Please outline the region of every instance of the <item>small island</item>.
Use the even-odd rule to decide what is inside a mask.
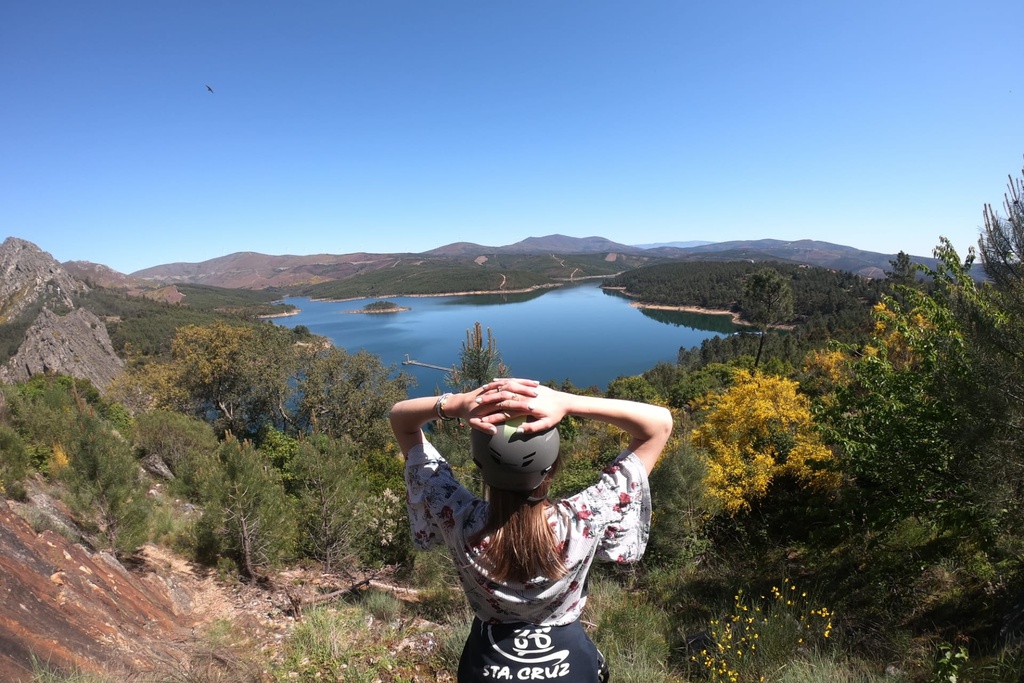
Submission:
[[[365,305],[362,309],[357,309],[345,311],[347,313],[360,313],[369,314],[394,313],[411,310],[409,307],[405,307],[399,306],[393,302],[389,301],[376,301]]]

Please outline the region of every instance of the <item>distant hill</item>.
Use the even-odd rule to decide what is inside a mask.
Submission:
[[[73,277],[94,287],[98,286],[113,289],[139,289],[152,287],[152,283],[145,280],[121,273],[107,266],[87,261],[76,260],[62,263],[63,268]]]
[[[685,248],[708,245],[713,243],[709,241],[704,241],[697,240],[693,241],[680,241],[632,245],[638,248],[645,249],[651,249],[664,247]]]
[[[355,253],[340,255],[319,254],[306,256],[294,255],[271,256],[254,252],[238,252],[198,263],[174,263],[156,266],[131,273],[135,277],[166,284],[179,283],[200,284],[232,288],[259,289],[313,284],[344,279],[366,272],[393,266],[405,256],[412,255]]]
[[[502,254],[585,254],[603,253],[642,254],[643,248],[617,243],[601,237],[578,238],[555,234],[543,237],[531,237],[510,245],[502,246],[485,246],[468,242],[457,242],[424,252],[424,255],[439,256],[468,256]]]
[[[341,255],[322,254],[307,256],[286,255],[274,256],[251,252],[240,252],[197,263],[172,263],[136,271],[132,276],[164,284],[187,283],[233,288],[259,289],[275,287],[288,288],[306,288],[328,282],[343,280],[385,269],[393,269],[412,265],[420,267],[455,260],[480,263],[497,255],[599,254],[650,257],[644,250],[597,237],[576,238],[559,235],[537,238],[529,238],[513,245],[501,246],[488,246],[467,242],[452,243],[420,254],[399,253],[387,254],[356,253]],[[614,261],[616,256],[610,256],[608,261]]]
[[[65,270],[73,277],[93,288],[103,288],[122,292],[129,295],[167,303],[180,303],[185,295],[179,291],[175,285],[164,286],[160,283],[121,273],[105,265],[93,263],[88,261],[69,261],[62,264]]]
[[[664,247],[650,249],[648,253],[670,260],[682,259],[697,260],[723,260],[778,261],[816,266],[850,272],[866,277],[877,278],[884,277],[896,255],[861,250],[841,245],[812,240],[787,241],[770,239],[721,242],[684,248]],[[934,267],[937,261],[930,257],[911,256],[912,261]]]
[[[630,256],[629,267],[662,260],[726,260],[777,261],[818,266],[851,272],[867,277],[883,277],[896,255],[865,251],[841,245],[811,240],[786,241],[770,239],[713,243],[697,241],[644,245],[626,245],[595,236],[582,238],[555,234],[542,237],[531,237],[510,245],[490,246],[469,242],[454,242],[419,254],[401,253],[365,253],[274,256],[252,252],[239,252],[197,263],[172,263],[136,271],[132,276],[163,284],[186,283],[245,289],[284,288],[308,288],[326,283],[346,280],[385,269],[401,269],[408,266],[422,268],[443,264],[450,268],[450,261],[480,264],[499,255],[605,255],[609,261]],[[933,266],[935,259],[915,256],[913,260]],[[384,276],[379,274],[374,279],[379,280]]]

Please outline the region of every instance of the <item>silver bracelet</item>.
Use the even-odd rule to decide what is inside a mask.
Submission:
[[[444,412],[444,404],[453,394],[449,392],[447,393],[443,393],[437,400],[434,407],[438,418],[445,421],[453,420],[455,418],[447,416]]]

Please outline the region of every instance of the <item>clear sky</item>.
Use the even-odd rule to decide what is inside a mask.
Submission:
[[[928,256],[943,235],[963,254],[977,241],[985,202],[1000,208],[1009,175],[1018,177],[1024,164],[1023,2],[1016,0],[715,1],[657,0],[300,0],[294,2],[183,0],[174,2],[33,0],[0,6],[0,227],[6,234],[28,239],[61,260],[89,260],[126,272],[175,261],[196,262],[239,251],[285,254],[425,251],[457,240],[497,246],[548,234],[603,237],[627,244],[692,240],[817,239],[874,251]]]

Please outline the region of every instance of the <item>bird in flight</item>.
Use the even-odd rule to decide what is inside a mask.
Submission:
[[[211,93],[214,93],[214,90],[208,85],[206,85],[207,90]]]

